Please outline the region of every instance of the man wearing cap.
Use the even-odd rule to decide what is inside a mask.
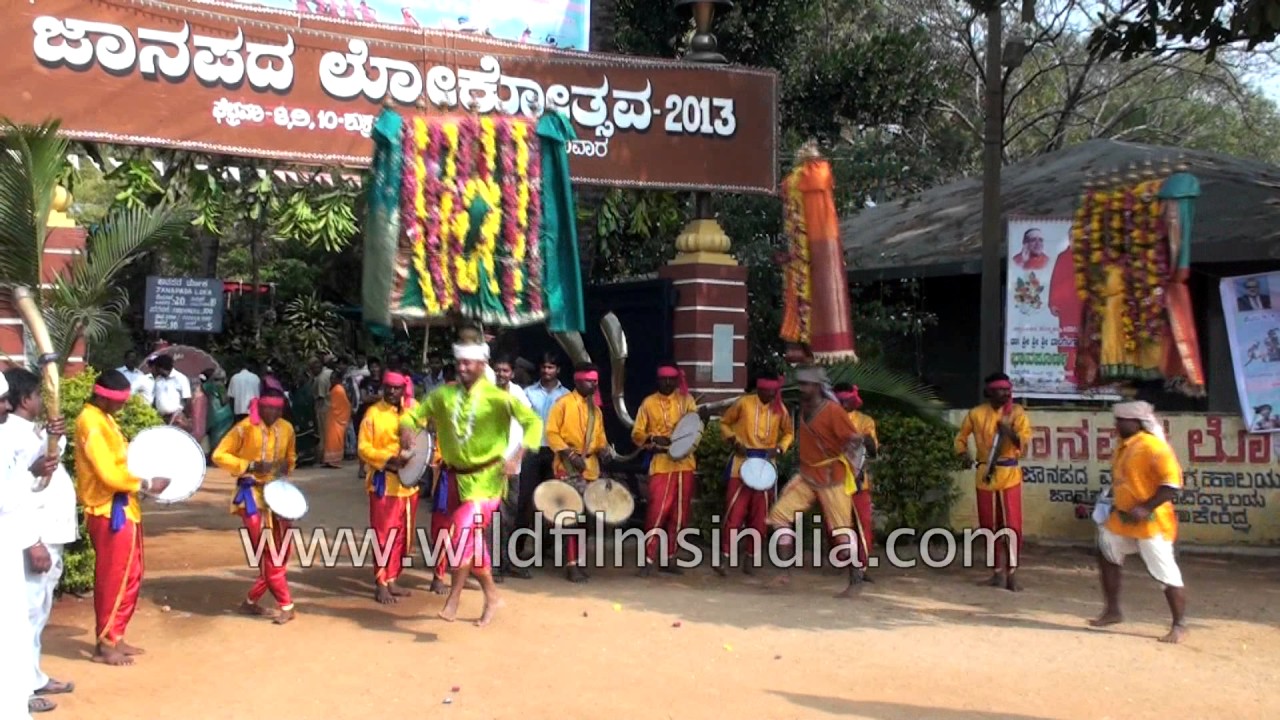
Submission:
[[[558,399],[549,412],[546,433],[550,448],[554,452],[553,473],[555,478],[567,481],[578,489],[579,493],[584,493],[586,484],[599,479],[601,461],[609,459],[610,453],[604,429],[604,421],[598,388],[599,376],[597,367],[592,364],[580,364],[575,368],[574,377],[575,391]],[[566,569],[567,579],[572,582],[582,582],[588,578],[579,563],[577,537],[570,533],[565,544]]]
[[[1173,506],[1183,485],[1181,467],[1172,449],[1165,440],[1163,431],[1151,405],[1144,401],[1118,403],[1113,410],[1121,442],[1112,460],[1112,494],[1110,512],[1099,526],[1099,568],[1106,606],[1102,615],[1090,623],[1096,628],[1116,624],[1123,620],[1119,602],[1122,566],[1127,555],[1139,554],[1152,577],[1162,585],[1172,618],[1171,630],[1159,640],[1166,643],[1179,643],[1185,635],[1185,589],[1174,551],[1177,529],[1177,518]]]
[[[779,546],[794,549],[794,524],[798,515],[808,509],[816,500],[821,507],[824,524],[833,539],[833,549],[842,548],[850,570],[849,585],[835,597],[849,598],[854,596],[861,583],[864,571],[852,561],[856,556],[856,542],[853,537],[852,497],[857,487],[850,456],[862,440],[848,415],[834,397],[826,373],[821,367],[800,367],[796,372],[801,398],[800,412],[797,418],[798,472],[785,487],[768,515],[768,525],[782,531]],[[789,584],[789,575],[784,574],[777,579],[779,584]]]
[[[278,624],[285,624],[296,617],[287,578],[288,560],[292,549],[289,545],[289,521],[275,514],[264,500],[263,489],[267,484],[294,472],[297,460],[295,431],[292,424],[282,418],[286,400],[277,391],[267,390],[262,396],[253,398],[248,404],[248,416],[236,424],[223,438],[213,453],[213,462],[238,480],[236,492],[230,504],[230,514],[239,515],[253,547],[261,548],[264,527],[268,531],[269,545],[262,554],[260,573],[239,610],[246,614],[264,616],[268,614],[257,602],[270,590],[279,609],[273,620]]]
[[[388,369],[382,376],[382,398],[366,412],[358,434],[357,451],[360,459],[367,467],[365,488],[370,500],[370,523],[382,552],[385,565],[377,565],[375,571],[375,601],[384,604],[397,603],[399,598],[411,593],[395,584],[403,568],[403,559],[408,557],[412,546],[419,486],[405,487],[401,482],[398,474],[405,464],[402,454],[401,419],[407,413],[405,395],[409,379],[405,374]]]
[[[781,380],[774,374],[757,377],[754,394],[745,395],[731,406],[721,418],[719,425],[722,437],[733,451],[725,468],[726,488],[725,520],[720,550],[726,562],[731,562],[734,556],[733,550],[739,542],[738,531],[744,528],[753,530],[757,539],[752,559],[742,563],[743,572],[753,574],[753,564],[758,562],[766,539],[766,516],[776,494],[776,489],[756,490],[743,483],[741,469],[746,459],[759,458],[774,463],[777,457],[789,449],[794,439],[793,421],[781,398]],[[726,574],[725,562],[715,564],[715,569],[722,576]]]
[[[505,467],[512,418],[516,420],[524,432],[522,447],[536,450],[542,438],[542,423],[532,409],[495,385],[486,375],[489,352],[488,344],[471,339],[453,345],[459,383],[438,388],[412,409],[400,422],[406,436],[430,422],[435,425],[442,462],[442,470],[456,486],[460,504],[453,513],[450,528],[450,564],[454,569],[449,595],[439,616],[446,621],[455,621],[462,592],[469,574],[474,573],[481,585],[485,599],[484,611],[475,624],[483,627],[491,622],[500,602],[490,568],[491,563],[485,532],[505,493],[507,482]]]
[[[138,493],[161,494],[171,482],[166,478],[140,478],[129,472],[127,460],[128,444],[115,419],[130,397],[130,383],[120,372],[111,370],[101,374],[94,384],[91,396],[77,417],[74,448],[78,500],[83,508],[85,525],[95,553],[94,596],[96,648],[92,660],[112,665],[131,665],[142,650],[123,641],[127,626],[136,608],[143,572],[143,535]]]
[[[683,371],[673,364],[664,364],[657,369],[657,391],[645,398],[638,410],[632,433],[633,442],[651,452],[648,473],[648,496],[645,525],[645,565],[640,571],[641,576],[649,576],[658,557],[660,542],[666,546],[661,571],[680,575],[683,571],[673,562],[678,550],[677,537],[689,522],[697,461],[693,452],[678,461],[669,454],[673,432],[677,423],[688,414],[697,412],[696,404],[690,396]]]
[[[854,527],[857,543],[858,561],[865,569],[874,543],[873,505],[871,493],[871,475],[865,464],[861,469],[855,468],[857,488],[852,498]],[[862,438],[862,445],[866,459],[877,457],[879,443],[875,420],[859,410],[863,404],[857,387],[849,383],[839,383],[834,386],[834,395],[848,415],[855,428]],[[862,581],[873,582],[864,569]]]

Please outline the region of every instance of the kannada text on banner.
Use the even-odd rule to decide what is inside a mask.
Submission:
[[[1254,433],[1280,433],[1280,319],[1280,304],[1275,296],[1280,289],[1280,271],[1266,274],[1225,278],[1220,281],[1220,292],[1242,415],[1248,428]]]
[[[1202,545],[1280,545],[1280,435],[1250,434],[1236,416],[1174,414],[1161,416],[1166,435],[1183,469],[1183,487],[1176,500],[1180,542]],[[1048,411],[1029,409],[1033,430],[1031,446],[1022,462],[1024,477],[1022,503],[1025,533],[1029,539],[1057,541],[1090,541],[1096,536],[1096,526],[1086,513],[1077,514],[1077,505],[1091,504],[1103,486],[1111,484],[1111,462],[1120,442],[1110,412]],[[973,471],[954,475],[962,494],[953,512],[952,523],[956,527],[976,526]],[[950,420],[958,426],[966,411],[952,410]]]
[[[218,6],[236,4],[263,7],[298,16],[313,15],[359,22],[468,33],[531,44],[584,51],[589,50],[591,5],[590,0],[470,0],[195,0],[203,4]]]
[[[407,114],[422,100],[430,111],[512,115],[559,111],[571,120],[576,137],[569,142],[571,179],[593,185],[770,194],[777,192],[777,73],[770,71],[555,50],[495,39],[349,21],[316,15],[294,17],[241,4],[150,3],[143,0],[42,0],[37,4],[8,2],[0,39],[11,50],[0,56],[0,77],[6,78],[6,92],[0,96],[0,115],[33,124],[57,117],[66,135],[88,141],[153,146],[326,165],[368,166],[372,152],[371,127],[385,100]],[[102,113],[102,107],[130,107],[129,113]]]

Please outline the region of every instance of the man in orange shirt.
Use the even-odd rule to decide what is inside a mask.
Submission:
[[[865,466],[860,470],[855,467],[857,489],[852,498],[853,514],[857,543],[858,562],[864,569],[862,581],[873,582],[865,571],[874,541],[873,506],[871,491],[871,478],[869,470]],[[880,448],[875,421],[859,409],[863,403],[856,385],[841,383],[834,386],[834,393],[862,438],[862,446],[865,451],[864,459],[875,458]]]
[[[599,377],[597,367],[591,364],[580,364],[575,368],[574,379],[575,391],[563,396],[555,402],[548,414],[546,433],[548,445],[554,454],[553,474],[556,479],[565,480],[576,486],[580,492],[585,492],[585,484],[599,479],[601,462],[608,459],[610,454],[604,428],[604,420],[598,388]],[[579,563],[577,537],[569,533],[565,546],[568,581],[581,582],[588,578]]]
[[[776,489],[756,490],[744,484],[741,474],[742,465],[748,458],[761,458],[772,462],[791,447],[794,437],[793,421],[782,400],[780,392],[781,383],[776,375],[765,375],[756,379],[756,393],[744,396],[732,405],[721,418],[719,425],[722,437],[731,447],[732,453],[725,469],[726,487],[726,511],[720,550],[727,562],[716,564],[715,569],[723,577],[726,573],[725,564],[733,559],[732,549],[739,543],[738,532],[744,527],[754,531],[758,539],[752,559],[742,563],[743,572],[752,575],[754,563],[758,562],[767,534],[766,519],[768,509],[776,496]]]
[[[660,569],[671,574],[682,574],[682,570],[673,563],[678,550],[677,536],[688,524],[694,487],[696,459],[693,453],[677,460],[668,453],[676,424],[687,414],[697,412],[696,404],[690,396],[683,372],[674,363],[659,366],[657,373],[658,391],[646,397],[640,406],[632,432],[633,443],[651,450],[645,528],[646,538],[645,565],[640,571],[641,576],[648,577],[658,557],[660,540],[665,542],[666,557]]]
[[[1025,409],[1012,401],[1012,385],[1007,375],[996,373],[987,377],[985,393],[987,402],[974,408],[965,416],[955,440],[955,452],[965,458],[967,468],[975,465],[974,458],[968,454],[968,438],[973,436],[979,459],[976,464],[976,491],[979,523],[982,529],[996,533],[993,574],[984,584],[1017,592],[1023,589],[1015,577],[1023,542],[1021,503],[1022,474],[1019,461],[1031,440],[1031,425]],[[997,451],[994,463],[987,465],[995,442]],[[1009,542],[1008,533],[1013,533],[1015,541]]]
[[[1099,565],[1106,606],[1102,616],[1090,622],[1096,628],[1116,624],[1124,620],[1119,605],[1122,565],[1128,555],[1138,553],[1152,577],[1163,586],[1172,619],[1170,631],[1159,640],[1166,643],[1179,643],[1185,635],[1185,592],[1182,575],[1175,559],[1174,548],[1177,532],[1177,520],[1173,505],[1183,484],[1181,468],[1149,403],[1136,401],[1117,404],[1113,410],[1121,443],[1113,458],[1111,507],[1102,506],[1107,518],[1099,526]]]
[[[862,439],[849,417],[834,397],[825,371],[819,367],[802,367],[795,372],[802,400],[797,420],[798,472],[785,487],[769,513],[768,525],[781,531],[779,548],[794,549],[794,525],[797,515],[807,510],[816,501],[820,504],[824,524],[833,539],[833,548],[843,548],[850,568],[849,585],[835,597],[849,598],[854,596],[861,583],[864,573],[852,560],[856,555],[853,527],[851,498],[857,487],[849,457]],[[785,572],[778,580],[779,584],[789,584],[789,576]]]
[[[138,492],[161,494],[170,482],[167,478],[140,479],[129,472],[127,461],[127,442],[114,419],[130,398],[130,383],[120,371],[108,370],[97,378],[91,396],[76,419],[75,454],[78,498],[83,508],[86,528],[95,552],[94,597],[96,646],[92,661],[114,665],[132,665],[134,656],[143,654],[143,649],[124,643],[125,630],[136,608],[143,571],[143,537]]]
[[[402,485],[397,474],[404,464],[401,458],[401,420],[405,413],[405,392],[410,380],[404,375],[389,370],[383,373],[383,398],[367,411],[358,433],[358,456],[367,466],[366,490],[369,494],[370,508],[370,524],[382,549],[386,565],[377,567],[375,573],[375,599],[382,604],[397,603],[399,597],[410,595],[408,591],[397,586],[396,581],[401,573],[403,559],[410,554],[420,485],[409,488]]]
[[[284,624],[296,617],[287,578],[288,560],[292,549],[289,545],[289,521],[274,514],[263,498],[263,488],[282,475],[292,475],[297,463],[295,431],[291,423],[282,419],[285,396],[270,388],[249,403],[249,416],[235,425],[223,438],[213,453],[214,463],[237,479],[237,492],[231,501],[231,514],[239,515],[254,547],[260,547],[264,526],[269,533],[272,547],[283,548],[273,553],[270,548],[263,552],[260,573],[240,608],[243,613],[262,616],[268,613],[257,603],[269,590],[279,606],[274,619],[275,624]]]

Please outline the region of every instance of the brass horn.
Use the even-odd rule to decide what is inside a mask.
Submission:
[[[600,327],[609,347],[611,366],[611,398],[615,412],[620,420],[629,428],[634,427],[635,421],[630,415],[626,407],[624,392],[625,388],[625,366],[628,355],[627,341],[619,320],[614,313],[609,312],[600,320]]]

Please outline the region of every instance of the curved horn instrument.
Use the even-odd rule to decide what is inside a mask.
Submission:
[[[634,427],[635,421],[630,415],[626,407],[625,396],[625,366],[628,353],[626,337],[619,320],[614,313],[609,312],[600,320],[600,326],[609,348],[611,363],[611,397],[616,415],[627,427]]]
[[[567,353],[571,361],[576,364],[590,363],[591,359],[586,349],[580,333],[573,331],[566,332],[552,332],[550,333]]]
[[[58,363],[59,357],[55,351],[43,317],[30,290],[24,287],[14,287],[12,291],[13,302],[23,321],[30,331],[34,342],[40,355],[37,362],[41,369],[43,380],[42,397],[47,423],[61,418],[60,403],[60,381]],[[47,433],[46,457],[59,457],[59,437],[51,433]],[[42,491],[48,486],[52,475],[36,479],[32,486],[33,493]]]

